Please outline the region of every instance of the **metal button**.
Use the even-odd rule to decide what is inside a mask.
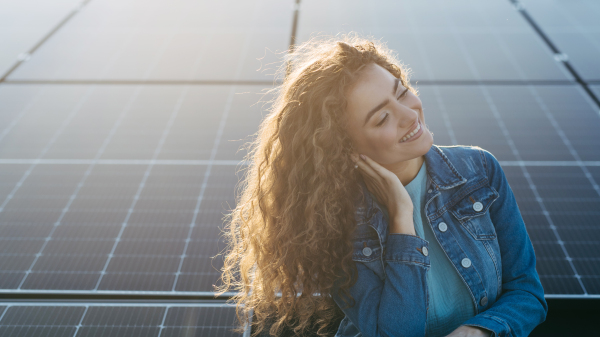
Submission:
[[[480,301],[481,306],[486,306],[488,302],[488,300],[486,296],[485,296],[481,298]]]
[[[483,208],[483,206],[481,202],[475,202],[473,205],[473,209],[478,212],[482,210]]]
[[[362,251],[365,256],[369,256],[373,253],[372,252],[371,248],[367,247],[364,247]]]
[[[463,258],[465,259],[462,259],[461,263],[464,268],[467,268],[471,266],[471,260],[467,258]]]
[[[428,256],[428,248],[424,246],[422,248],[422,252],[424,256]]]
[[[447,230],[447,226],[445,222],[440,222],[438,226],[438,227],[441,232],[445,232]]]
[[[428,193],[432,193],[432,191],[434,190],[430,189],[429,188]]]

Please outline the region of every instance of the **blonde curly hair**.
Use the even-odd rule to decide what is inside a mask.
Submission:
[[[280,87],[274,89],[276,96],[269,112],[262,122],[246,158],[249,163],[238,189],[238,202],[236,207],[227,217],[225,235],[228,242],[221,278],[224,284],[216,288],[220,293],[235,291],[231,301],[236,302],[241,332],[251,316],[255,336],[268,327],[270,335],[280,335],[285,326],[301,336],[309,328],[317,327],[319,336],[323,336],[329,325],[340,312],[330,294],[336,280],[342,279],[340,293],[353,301],[348,291],[356,274],[356,268],[352,259],[352,236],[356,225],[355,208],[362,195],[358,182],[359,176],[350,157],[353,147],[346,129],[346,91],[356,80],[365,66],[372,63],[380,65],[401,80],[401,84],[417,95],[417,90],[409,85],[408,71],[383,43],[351,34],[338,37],[318,37],[298,46],[285,57],[286,65],[278,71],[288,73]]]

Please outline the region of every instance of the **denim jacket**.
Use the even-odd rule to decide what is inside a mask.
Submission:
[[[537,272],[534,250],[512,191],[496,158],[489,152],[478,147],[458,146],[447,147],[433,145],[425,156],[427,167],[427,193],[424,204],[426,217],[423,226],[431,226],[437,240],[467,286],[476,309],[476,315],[466,321],[462,325],[482,327],[493,332],[490,336],[526,336],[539,324],[545,320],[548,308]],[[357,226],[353,240],[353,256],[358,272],[356,283],[348,290],[354,299],[354,306],[345,306],[337,286],[333,288],[332,297],[345,314],[337,332],[336,337],[357,336],[424,336],[429,300],[425,272],[430,269],[427,241],[411,234],[389,234],[387,210],[370,193],[363,184],[364,203],[357,204],[356,212]]]

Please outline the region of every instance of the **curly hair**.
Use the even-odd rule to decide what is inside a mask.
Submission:
[[[279,69],[288,72],[281,86],[274,89],[276,97],[250,145],[246,159],[249,164],[238,187],[236,208],[226,217],[225,237],[228,243],[221,278],[223,284],[217,288],[220,294],[232,290],[236,293],[231,299],[236,305],[240,332],[251,320],[255,336],[270,325],[268,332],[272,335],[278,335],[286,328],[291,328],[295,334],[301,334],[309,328],[318,327],[318,336],[323,336],[329,324],[340,312],[331,295],[335,280],[345,280],[339,287],[341,293],[353,301],[348,291],[356,274],[356,267],[352,259],[352,238],[356,224],[355,214],[357,202],[361,200],[360,178],[350,157],[354,147],[346,130],[346,91],[358,78],[362,69],[369,64],[378,64],[401,80],[401,84],[417,95],[416,90],[409,84],[408,71],[383,43],[352,34],[329,38],[317,37],[298,46],[285,57],[286,66]]]

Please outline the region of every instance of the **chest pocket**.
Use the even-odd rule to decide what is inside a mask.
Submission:
[[[488,211],[493,202],[497,199],[499,195],[497,191],[490,186],[486,184],[472,191],[471,191],[449,208],[450,212],[471,235],[477,240],[492,240],[496,238],[496,232]]]

